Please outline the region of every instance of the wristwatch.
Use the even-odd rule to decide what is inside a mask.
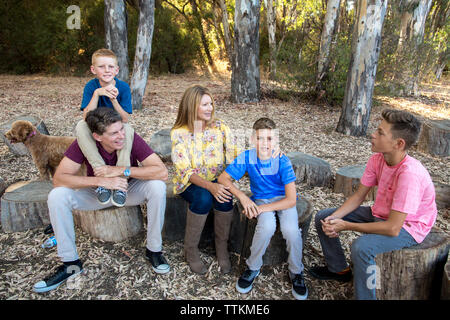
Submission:
[[[130,168],[131,167],[127,166],[123,173],[124,176],[128,178],[129,176],[130,178],[131,171],[130,173]]]

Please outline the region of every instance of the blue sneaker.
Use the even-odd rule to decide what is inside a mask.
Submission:
[[[238,292],[243,293],[247,293],[252,290],[252,285],[256,277],[260,274],[260,270],[253,271],[253,270],[248,269],[244,271],[244,272],[241,276],[236,283],[236,288]]]
[[[34,285],[33,290],[38,293],[47,292],[56,289],[60,285],[69,279],[75,277],[83,271],[81,262],[79,262],[75,265],[68,265],[70,266],[64,264],[57,268],[56,272],[52,275],[48,277],[43,280],[38,282]]]
[[[127,193],[120,190],[114,190],[112,194],[111,200],[112,204],[118,207],[122,207],[125,205],[127,196]]]
[[[99,186],[95,191],[96,192],[98,201],[103,205],[108,203],[110,201],[111,197],[111,190]]]

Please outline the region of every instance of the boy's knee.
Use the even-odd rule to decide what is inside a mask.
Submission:
[[[289,225],[287,225],[281,226],[281,230],[282,234],[285,239],[295,239],[298,237],[296,236],[301,236],[301,229],[295,225],[291,224]]]
[[[274,219],[264,219],[266,220],[262,220],[258,221],[257,227],[256,227],[260,232],[268,237],[272,237],[276,230],[276,220]]]
[[[359,259],[368,257],[370,254],[371,248],[371,244],[363,237],[365,236],[360,236],[360,237],[353,241],[351,247],[351,261],[355,261]]]
[[[329,208],[327,209],[321,210],[316,213],[315,218],[315,223],[316,227],[319,226],[321,226],[321,220],[322,220],[329,216],[336,211],[336,208]]]

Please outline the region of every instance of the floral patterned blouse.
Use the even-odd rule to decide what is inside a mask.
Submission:
[[[172,152],[172,159],[175,169],[175,173],[173,178],[174,188],[174,194],[182,193],[191,183],[189,180],[191,175],[195,173],[205,180],[212,181],[218,178],[225,168],[226,164],[230,164],[241,151],[237,144],[237,138],[231,134],[230,128],[220,120],[215,120],[212,124],[203,131],[195,134],[189,131],[187,126],[171,130]]]

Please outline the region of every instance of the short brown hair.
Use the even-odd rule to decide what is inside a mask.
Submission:
[[[253,130],[268,129],[276,129],[276,125],[274,121],[269,118],[267,118],[263,117],[255,121],[255,122],[253,125]]]
[[[94,65],[95,61],[98,57],[110,57],[114,59],[115,59],[116,65],[118,62],[118,60],[116,55],[112,50],[104,48],[103,48],[96,50],[93,54],[91,60],[92,65]]]
[[[415,116],[408,112],[400,110],[388,109],[382,110],[382,115],[383,119],[391,125],[391,132],[394,139],[401,138],[405,141],[405,150],[409,149],[413,145],[417,142],[420,132],[421,127],[421,123]]]
[[[106,131],[108,126],[119,121],[123,121],[120,115],[116,110],[110,108],[104,107],[100,107],[88,112],[86,116],[86,121],[92,133],[98,133],[96,134],[101,135]]]

